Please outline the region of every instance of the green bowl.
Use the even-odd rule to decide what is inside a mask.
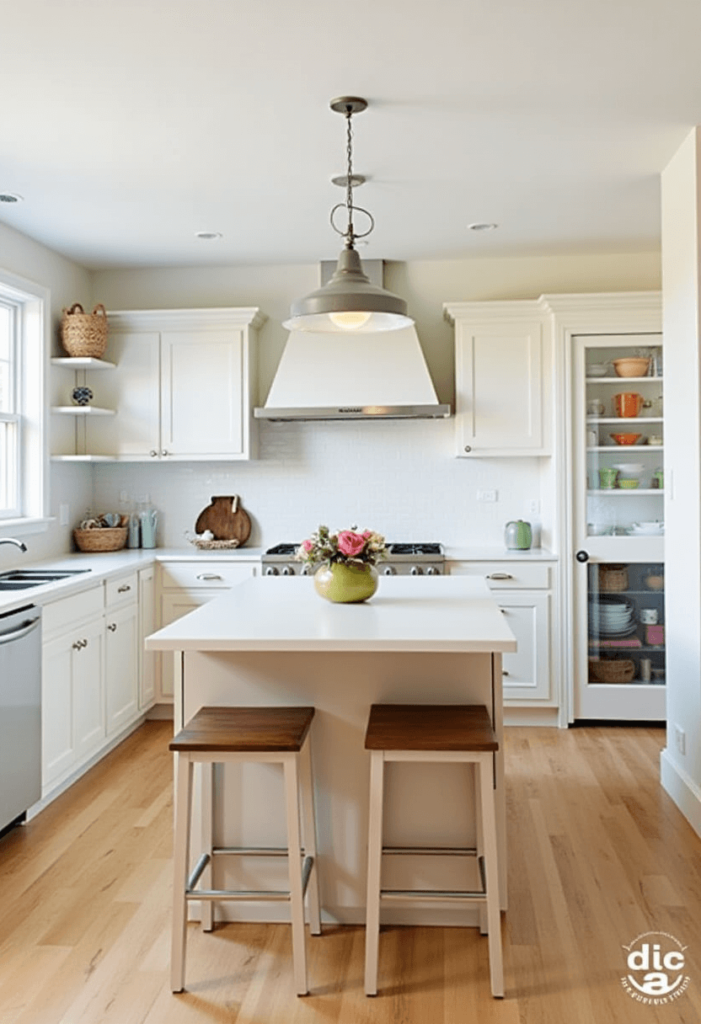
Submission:
[[[633,489],[638,488],[639,484],[639,480],[635,479],[618,479],[618,487],[625,489]]]

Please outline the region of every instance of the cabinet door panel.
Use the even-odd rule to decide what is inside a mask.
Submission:
[[[150,451],[158,451],[160,404],[159,400],[160,344],[159,333],[154,331],[117,332],[110,331],[110,355],[118,367],[113,373],[103,374],[100,380],[101,403],[117,410],[116,415],[103,423],[91,422],[93,450],[125,456],[150,458]],[[113,434],[112,444],[99,444],[97,431]]]
[[[191,331],[165,332],[162,336],[162,383],[161,444],[170,456],[188,455],[231,454],[241,453],[243,445],[242,375],[243,337],[241,330],[223,331]]]
[[[43,645],[42,692],[42,785],[46,787],[70,768],[74,760],[74,751],[72,717],[73,713],[72,684],[72,647],[73,637],[67,638],[63,636]]]
[[[144,650],[144,639],[156,630],[155,585],[155,571],[152,567],[139,572],[139,631],[138,652],[139,674],[139,706],[142,711],[147,708],[155,701],[156,674],[157,668],[157,653]]]
[[[112,735],[128,724],[136,716],[138,709],[138,670],[137,647],[138,625],[138,604],[133,604],[115,611],[109,611],[106,616],[105,651],[105,695],[106,701],[107,735]]]
[[[543,332],[541,323],[508,326],[496,325],[473,326],[462,324],[458,325],[456,345],[456,405],[459,455],[532,454],[544,450],[542,395]]]
[[[550,597],[546,594],[514,593],[500,593],[497,598],[499,605],[506,617],[506,621],[517,639],[518,652],[503,654],[504,688],[504,698],[510,700],[542,700],[550,698],[549,636],[550,632]]]
[[[99,747],[105,737],[104,696],[104,676],[103,639],[104,622],[102,618],[78,630],[79,638],[86,644],[78,650],[72,650],[73,697],[73,717],[75,758],[77,764],[91,754]]]

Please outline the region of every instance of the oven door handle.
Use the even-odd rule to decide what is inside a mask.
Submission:
[[[0,644],[4,644],[23,638],[35,629],[40,621],[40,617],[37,617],[26,624],[18,630],[14,630],[8,633],[4,633],[0,634]]]

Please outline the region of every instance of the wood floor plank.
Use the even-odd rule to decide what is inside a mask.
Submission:
[[[510,908],[503,921],[506,999],[494,1000],[490,995],[487,940],[474,929],[386,927],[381,932],[379,996],[368,1000],[363,991],[364,928],[326,925],[322,937],[308,937],[309,997],[295,997],[289,926],[227,923],[204,935],[194,923],[189,926],[186,991],[174,997],[169,988],[172,815],[172,760],[167,748],[172,729],[168,722],[152,722],[142,728],[25,827],[0,840],[0,1022],[8,1024],[296,1024],[540,1024],[701,1024],[701,841],[659,786],[659,759],[664,731],[645,726],[570,729],[509,728],[506,732],[506,751]],[[672,1007],[641,1006],[624,991],[625,946],[644,931],[665,931],[685,943],[690,987]]]

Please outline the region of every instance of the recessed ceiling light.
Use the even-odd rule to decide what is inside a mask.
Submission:
[[[16,193],[8,192],[0,192],[0,203],[12,204],[22,202],[24,197]]]
[[[222,238],[223,234],[219,232],[207,231],[200,231],[196,233],[196,237],[202,240],[217,240]]]
[[[468,229],[472,231],[479,232],[483,232],[495,230],[498,228],[498,224],[494,223],[482,222],[476,222],[468,225]]]

